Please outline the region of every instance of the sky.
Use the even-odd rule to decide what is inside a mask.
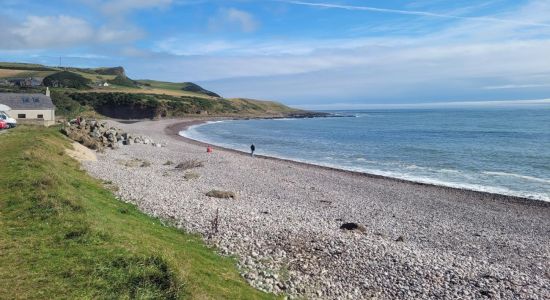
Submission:
[[[550,98],[550,0],[454,0],[379,1],[337,0],[272,1],[234,0],[61,0],[39,1],[0,0],[0,61],[30,62],[56,66],[60,65],[83,67],[124,66],[128,76],[134,79],[151,79],[176,82],[193,81],[226,97],[242,97],[280,101],[293,106],[308,108],[355,108],[372,105],[466,102],[539,100]]]

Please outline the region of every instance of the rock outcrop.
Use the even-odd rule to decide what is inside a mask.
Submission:
[[[99,122],[95,120],[87,120],[80,123],[72,121],[60,130],[72,140],[76,141],[89,148],[94,150],[101,151],[106,148],[116,149],[121,146],[125,145],[140,144],[151,145],[157,147],[162,147],[161,144],[153,142],[150,138],[143,136],[135,136],[125,132],[118,128],[108,126],[106,122]]]

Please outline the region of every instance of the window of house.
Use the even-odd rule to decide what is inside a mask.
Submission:
[[[18,118],[22,119],[26,118],[26,114],[18,114]]]
[[[38,114],[37,117],[39,119],[43,119],[43,117],[44,119],[43,114]]]

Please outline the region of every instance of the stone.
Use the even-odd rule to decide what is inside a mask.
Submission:
[[[61,129],[61,132],[73,140],[78,142],[91,149],[101,151],[103,148],[108,147],[113,149],[117,149],[123,145],[130,145],[134,142],[144,142],[145,139],[149,143],[153,143],[153,141],[142,137],[132,138],[130,134],[124,132],[120,129],[108,126],[105,122],[101,123],[101,124],[94,120],[85,120],[79,125],[73,122]]]
[[[345,223],[340,226],[340,229],[344,230],[353,231],[366,232],[366,228],[364,225],[356,223]]]

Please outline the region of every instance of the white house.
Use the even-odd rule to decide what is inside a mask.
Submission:
[[[47,89],[46,94],[31,94],[9,93],[0,93],[0,104],[3,104],[11,108],[9,115],[13,118],[17,119],[18,124],[37,124],[47,126],[55,125],[55,107],[49,95],[49,89]]]

